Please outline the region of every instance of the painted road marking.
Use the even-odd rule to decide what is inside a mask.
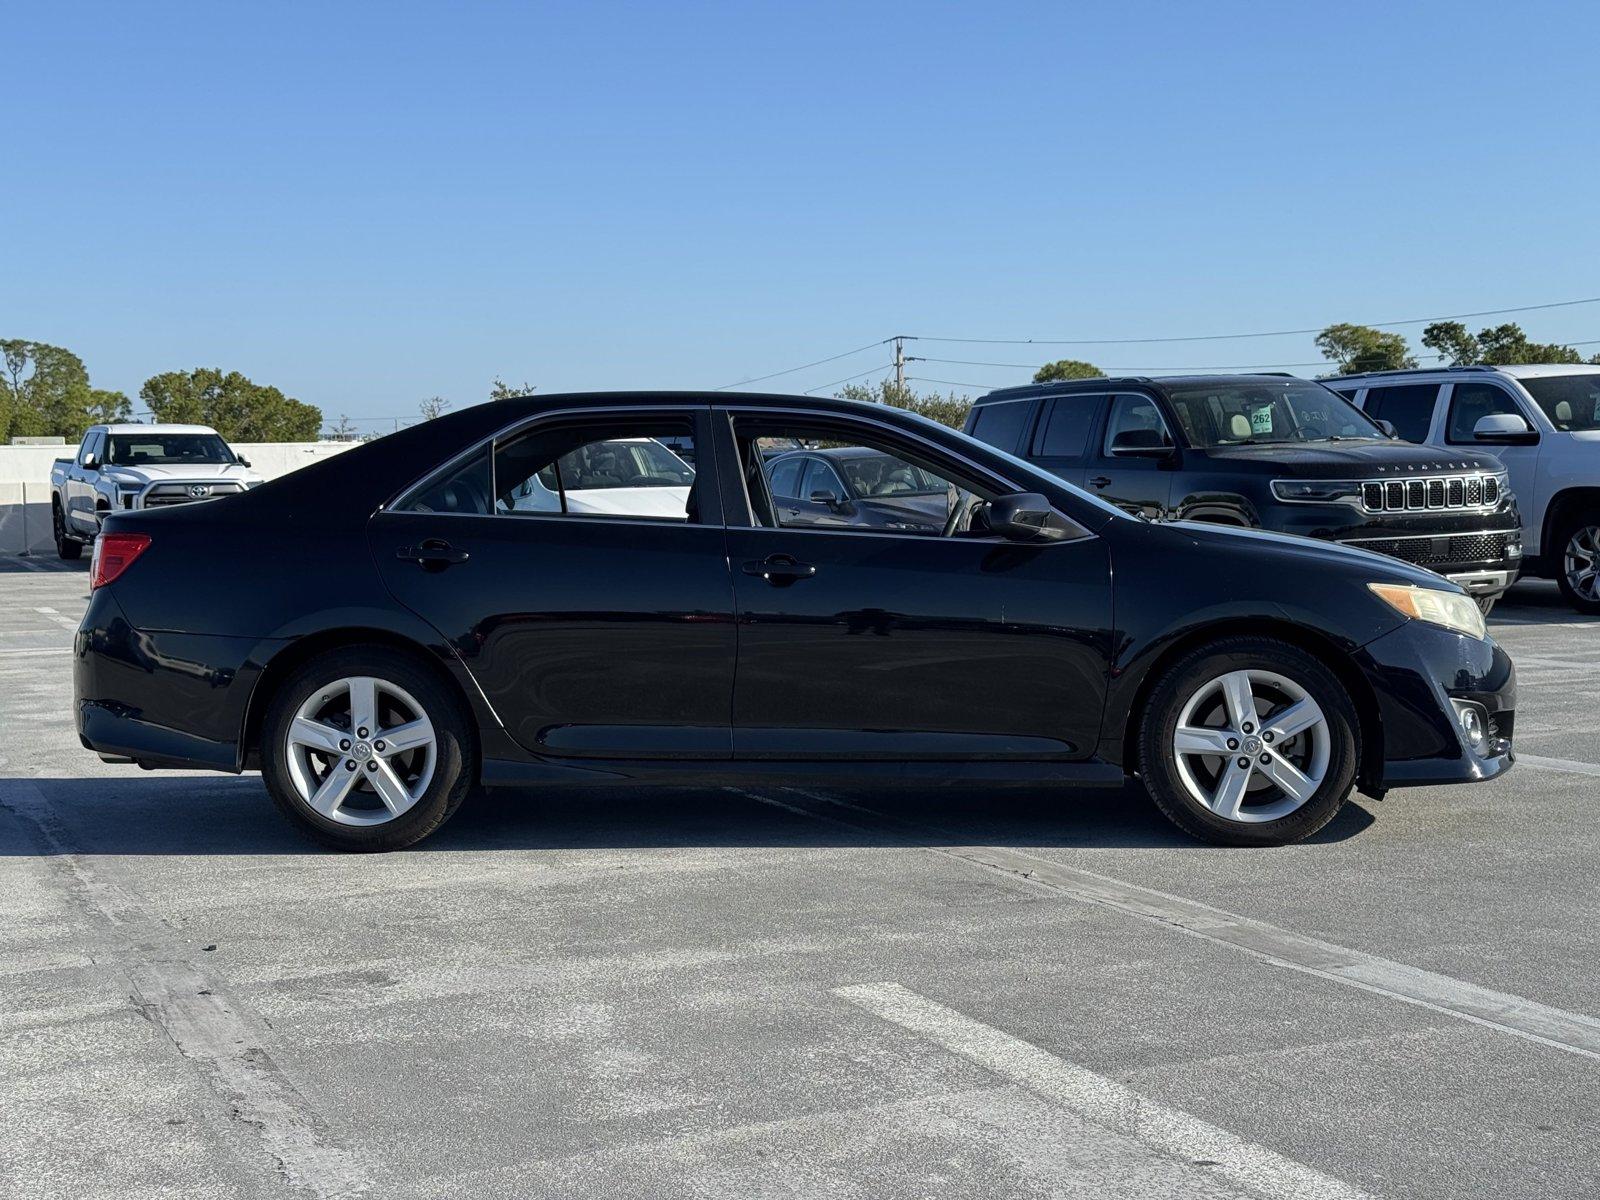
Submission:
[[[832,993],[887,1021],[929,1040],[1045,1098],[1062,1105],[1090,1121],[1203,1171],[1207,1178],[1219,1177],[1255,1196],[1278,1200],[1368,1200],[1370,1194],[1179,1110],[1161,1104],[1115,1081],[893,983],[873,983],[835,988]]]
[[[1562,758],[1534,755],[1519,751],[1516,754],[1516,765],[1530,767],[1535,769],[1596,777],[1600,777],[1600,764]]]
[[[1498,1032],[1600,1061],[1600,1019],[1554,1007],[1296,933],[1205,904],[1008,848],[987,846],[928,845],[924,839],[937,828],[915,824],[819,794],[799,791],[792,793],[861,815],[866,821],[853,821],[741,790],[741,795],[788,811],[892,839],[1003,874],[1086,903],[1098,904],[1247,954],[1280,967],[1383,996],[1494,1029]]]
[[[79,622],[62,615],[59,611],[52,607],[44,606],[35,606],[34,611],[66,629],[76,632],[78,628]]]

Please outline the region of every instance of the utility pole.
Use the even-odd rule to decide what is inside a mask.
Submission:
[[[890,339],[894,344],[894,356],[895,384],[897,389],[903,391],[905,387],[905,376],[904,372],[905,364],[908,360],[904,353],[904,341],[917,339],[909,335],[897,335]]]

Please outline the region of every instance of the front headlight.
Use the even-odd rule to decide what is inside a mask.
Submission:
[[[1396,610],[1408,617],[1436,624],[1479,639],[1486,637],[1484,617],[1474,600],[1464,594],[1412,585],[1369,583],[1369,589]]]
[[[1361,481],[1297,480],[1278,479],[1271,482],[1272,493],[1281,501],[1292,503],[1359,503],[1361,495]]]

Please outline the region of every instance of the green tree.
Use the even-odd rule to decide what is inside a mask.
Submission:
[[[284,395],[277,387],[256,384],[238,372],[224,372],[215,368],[198,368],[190,372],[176,371],[159,374],[148,379],[138,393],[157,421],[208,424],[229,441],[248,442],[301,441],[317,440],[323,422],[320,409]]]
[[[536,390],[535,386],[525,381],[520,387],[508,384],[501,377],[497,376],[492,381],[489,393],[489,399],[495,401],[520,397],[530,394]]]
[[[1340,374],[1354,374],[1371,371],[1411,368],[1417,365],[1402,335],[1360,325],[1341,323],[1326,327],[1315,339],[1318,349],[1327,358],[1338,363]]]
[[[1105,374],[1101,369],[1088,362],[1078,360],[1064,359],[1045,364],[1036,371],[1032,381],[1038,383],[1078,379],[1102,378]]]
[[[1439,354],[1451,365],[1472,365],[1480,362],[1481,348],[1478,339],[1470,334],[1462,323],[1453,321],[1431,323],[1424,329],[1421,339],[1423,345]]]
[[[1422,336],[1423,343],[1443,356],[1453,365],[1507,365],[1541,363],[1573,364],[1584,362],[1580,353],[1572,347],[1560,344],[1532,342],[1517,323],[1506,323],[1482,330],[1474,337],[1460,322],[1441,322],[1427,326]]]
[[[131,403],[126,394],[119,391],[91,388],[86,409],[90,424],[127,422],[131,419],[132,411]]]
[[[910,388],[886,379],[875,385],[853,384],[847,386],[837,393],[838,397],[861,402],[885,404],[912,412],[954,428],[961,429],[972,404],[970,398],[952,393],[942,397],[936,394],[920,395]]]
[[[4,362],[4,377],[0,379],[0,441],[18,436],[60,436],[77,441],[90,422],[91,391],[86,367],[75,354],[58,346],[18,339],[0,340],[0,353]]]

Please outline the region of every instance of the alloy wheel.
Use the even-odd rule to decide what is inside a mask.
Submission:
[[[369,676],[352,676],[319,686],[297,709],[286,733],[286,758],[289,776],[301,800],[321,816],[344,825],[368,826],[386,823],[406,813],[421,799],[430,784],[438,758],[437,734],[424,709],[409,693],[390,681]]]
[[[1563,567],[1567,583],[1575,595],[1586,601],[1600,601],[1600,549],[1600,526],[1586,525],[1578,528],[1570,536],[1565,549]]]
[[[1273,672],[1252,669],[1233,671],[1211,680],[1192,693],[1180,712],[1171,747],[1180,780],[1191,798],[1218,816],[1234,822],[1257,823],[1281,819],[1310,801],[1325,779],[1331,754],[1327,716],[1307,691],[1293,680]]]

